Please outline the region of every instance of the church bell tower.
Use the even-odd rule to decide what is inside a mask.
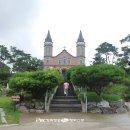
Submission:
[[[52,67],[50,66],[52,61],[53,51],[53,44],[52,40],[49,29],[48,31],[47,36],[46,36],[44,44],[44,66],[48,66],[46,67],[48,68]]]
[[[81,30],[80,31],[79,36],[77,40],[77,44],[76,48],[77,46],[77,52],[76,50],[77,54],[78,62],[80,64],[85,64],[85,44],[83,36]]]

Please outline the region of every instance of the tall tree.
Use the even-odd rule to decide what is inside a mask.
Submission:
[[[124,46],[126,47],[122,47],[122,52],[124,53],[119,55],[121,56],[118,58],[117,65],[124,67],[128,67],[129,66],[130,68],[130,47],[128,46]],[[130,35],[129,33],[126,37],[120,40],[121,44],[125,42],[130,42]]]
[[[122,67],[126,67],[130,66],[130,47],[128,46],[123,47],[121,48],[123,53],[119,55],[119,58],[117,60],[117,64],[116,62],[117,65]]]
[[[106,42],[105,42],[101,44],[100,44],[98,48],[96,48],[97,53],[95,55],[95,59],[94,57],[95,61],[92,63],[104,63],[105,62],[107,64],[114,64],[115,63],[115,59],[118,55],[118,48],[117,48],[111,44]]]
[[[96,53],[95,56],[96,57],[92,59],[94,59],[93,64],[105,64],[105,59],[103,58],[102,57],[100,53]]]
[[[0,87],[2,85],[6,86],[10,76],[11,76],[10,69],[7,65],[1,62],[0,63]]]
[[[43,69],[43,64],[42,60],[38,59],[33,57],[29,54],[24,53],[24,51],[20,50],[15,47],[11,47],[12,57],[11,61],[9,62],[13,64],[13,70],[14,72],[19,71],[19,72],[28,71],[34,71]]]
[[[4,85],[5,86],[7,84],[8,80],[11,75],[10,71],[10,67],[7,65],[11,59],[11,55],[7,48],[8,47],[3,46],[5,45],[0,45],[0,85]]]
[[[8,50],[7,47],[3,46],[5,45],[0,45],[0,62],[4,63],[6,60],[7,62],[11,59],[11,55]]]
[[[130,35],[129,33],[126,37],[120,40],[121,43],[128,42],[130,42]]]

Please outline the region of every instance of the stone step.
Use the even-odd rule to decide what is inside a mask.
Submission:
[[[50,110],[50,112],[83,112],[80,110]]]
[[[75,99],[53,99],[51,102],[51,104],[80,104],[80,101]]]
[[[57,99],[59,98],[55,99],[55,98],[51,100],[56,101],[81,101],[77,99],[66,99],[68,98],[62,99]]]
[[[50,104],[50,112],[81,112],[82,110],[81,103],[76,96],[76,93],[75,95],[73,87],[71,84],[69,91],[69,95],[67,96],[64,95],[63,85],[59,87],[57,91]]]
[[[54,99],[77,99],[77,97],[75,96],[54,96],[53,100]]]
[[[82,109],[80,108],[52,108],[51,107],[50,112],[82,112]]]
[[[75,108],[73,107],[77,108],[75,107],[81,107],[81,104],[50,104],[50,108],[54,107],[57,108]]]

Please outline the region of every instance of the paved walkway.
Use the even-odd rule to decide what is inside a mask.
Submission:
[[[93,114],[75,113],[45,113],[43,114],[22,114],[21,117],[20,125],[14,126],[0,126],[0,130],[42,130],[40,129],[49,130],[66,130],[64,129],[71,130],[130,130],[130,113],[122,114],[112,114],[108,115],[100,114]],[[61,121],[59,122],[54,122],[51,120],[49,119],[58,119]],[[39,120],[36,124],[36,120],[38,120],[41,119],[41,121],[46,121],[40,123]],[[47,120],[52,121],[48,123]],[[78,119],[74,121],[74,120],[71,119]],[[82,121],[80,120],[83,119]],[[71,123],[70,121],[71,120]]]

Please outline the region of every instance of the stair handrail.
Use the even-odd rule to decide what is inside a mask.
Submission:
[[[50,93],[50,97],[49,97],[48,101],[49,105],[54,96],[59,86],[56,86]]]
[[[85,100],[85,104],[84,102],[80,100],[82,105],[82,112],[86,112],[87,114],[87,104],[88,100],[87,99],[87,95],[84,95]],[[75,91],[76,91],[76,87],[71,80],[70,81],[72,84]],[[83,89],[80,89],[80,93],[82,90]],[[77,96],[78,96],[78,95],[77,94]]]
[[[45,111],[47,111],[47,103],[48,95],[48,91],[47,89],[45,96]]]
[[[72,81],[70,79],[70,83],[71,82],[75,92],[76,88]]]
[[[50,91],[47,90],[46,92],[45,101],[45,111],[48,112],[49,112],[49,108],[51,101],[53,98],[58,88],[58,86],[55,87]]]
[[[70,83],[71,82],[75,92],[76,92],[77,86],[73,84],[73,83],[70,79]],[[80,93],[82,90],[83,89],[80,89]],[[78,96],[78,95],[77,94],[77,96]]]

